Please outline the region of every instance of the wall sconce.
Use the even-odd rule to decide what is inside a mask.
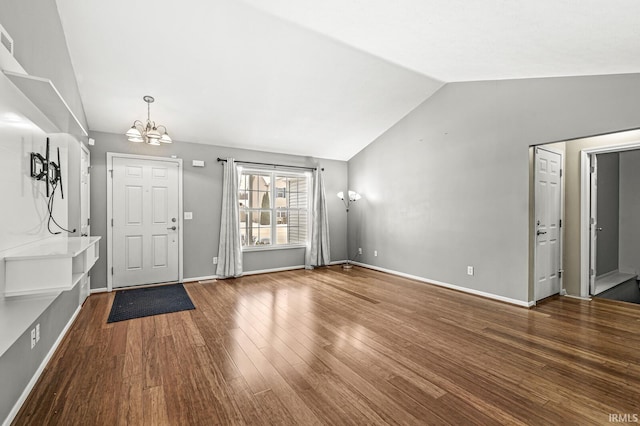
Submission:
[[[348,193],[348,198],[346,201],[345,199],[343,190],[336,194],[343,202],[345,205],[347,213],[349,210],[350,205],[361,198],[361,195],[357,193],[354,191],[349,190]]]

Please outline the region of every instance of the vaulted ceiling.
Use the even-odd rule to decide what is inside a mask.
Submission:
[[[640,2],[629,0],[526,0],[522,1],[486,0],[477,3],[466,0],[270,0],[182,0],[91,1],[56,0],[90,129],[122,134],[135,119],[146,119],[145,94],[157,98],[151,109],[151,119],[166,126],[174,140],[347,160],[448,82],[640,72]]]

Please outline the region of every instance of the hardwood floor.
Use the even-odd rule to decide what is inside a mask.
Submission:
[[[610,422],[610,414],[640,414],[640,306],[605,300],[584,301],[557,297],[529,310],[361,268],[344,271],[338,267],[249,276],[229,281],[184,284],[197,309],[109,324],[105,323],[115,294],[92,294],[14,422],[18,425],[64,424],[90,425],[335,424],[601,424]]]

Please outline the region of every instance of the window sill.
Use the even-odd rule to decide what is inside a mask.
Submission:
[[[243,247],[242,252],[255,252],[266,251],[277,250],[298,249],[303,249],[307,247],[306,245],[275,245],[277,246],[269,245],[262,246],[257,246]]]

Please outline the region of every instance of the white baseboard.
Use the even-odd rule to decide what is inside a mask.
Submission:
[[[590,301],[593,299],[590,297],[585,297],[573,295],[567,294],[563,295],[563,297],[565,297],[582,300],[586,301]]]
[[[108,292],[108,291],[107,287],[102,287],[104,288],[100,288],[90,289],[90,294],[99,293]]]
[[[204,281],[218,279],[218,276],[216,275],[209,275],[211,276],[206,276],[187,278],[183,278],[183,282],[185,283],[190,282]]]
[[[295,266],[276,268],[260,270],[248,271],[243,272],[242,276],[250,275],[254,275],[268,273],[279,272],[293,270],[301,269],[305,269],[305,265],[297,265],[299,266]]]
[[[24,390],[20,397],[3,423],[3,426],[9,426],[17,414],[29,395],[31,391],[37,382],[49,361],[50,361],[58,347],[81,310],[82,306],[78,306],[78,307],[60,334],[34,374],[34,375]]]
[[[481,291],[443,282],[409,274],[384,268],[359,262],[351,261],[350,263],[363,267],[399,276],[417,281],[422,283],[431,284],[483,297],[511,304],[529,308],[535,305],[535,302],[531,301],[527,302],[498,295],[491,293]]]

